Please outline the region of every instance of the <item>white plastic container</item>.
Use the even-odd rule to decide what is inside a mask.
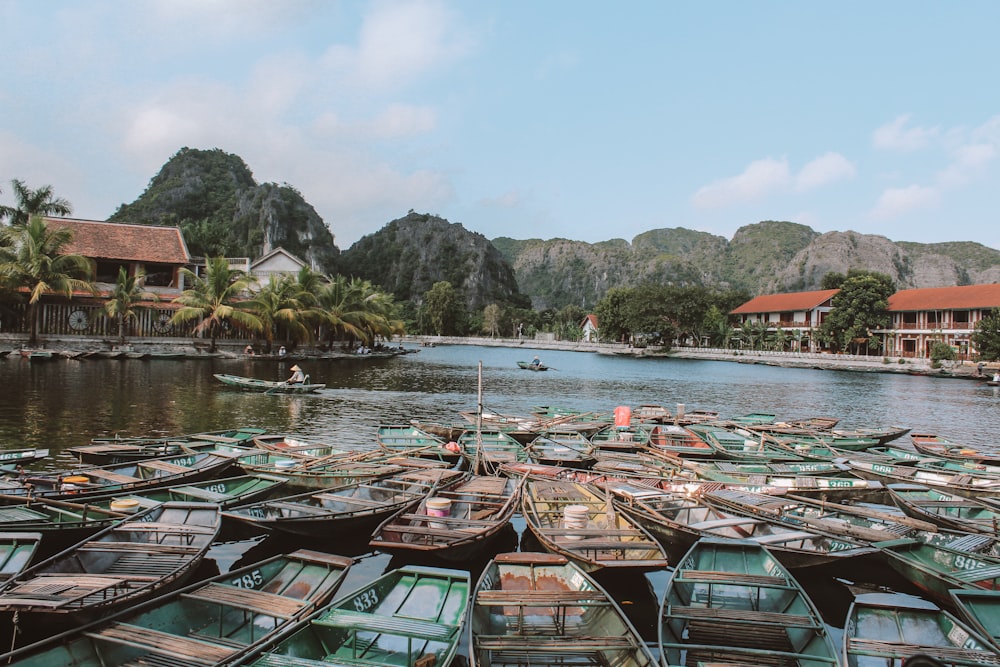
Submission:
[[[586,529],[589,523],[589,507],[582,505],[568,505],[564,508],[563,515],[563,527],[566,529]],[[575,540],[583,539],[582,535],[567,534],[566,539]]]
[[[439,517],[446,517],[450,516],[451,507],[452,501],[447,498],[429,498],[426,502],[426,508],[428,516]],[[428,526],[437,529],[446,529],[448,525],[442,522],[428,521]]]

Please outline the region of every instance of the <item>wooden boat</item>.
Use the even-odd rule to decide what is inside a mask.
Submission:
[[[443,460],[455,465],[461,458],[461,447],[450,439],[446,441],[439,437],[422,430],[412,424],[380,425],[375,436],[381,448],[396,455],[415,456]]]
[[[650,432],[660,427],[659,425],[632,425],[624,428],[611,425],[605,426],[591,436],[589,440],[596,452],[607,453],[630,453],[644,450],[650,441]]]
[[[414,553],[435,556],[444,560],[466,562],[486,549],[506,526],[519,506],[521,486],[516,480],[495,476],[474,476],[456,484],[432,491],[430,495],[425,495],[415,507],[407,507],[387,519],[373,532],[370,545],[378,550],[396,553]]]
[[[257,667],[283,667],[336,664],[357,667],[384,667],[388,665],[421,667],[448,666],[455,656],[462,638],[470,591],[470,580],[468,571],[426,567],[406,566],[389,572],[315,613],[304,626],[249,663]]]
[[[575,468],[590,468],[596,461],[594,454],[594,448],[588,438],[576,431],[545,431],[529,443],[526,447],[527,454],[530,461],[544,465],[556,465]]]
[[[662,424],[650,430],[649,439],[649,448],[653,451],[684,458],[711,458],[715,456],[715,449],[696,434],[683,426],[667,424]]]
[[[625,481],[608,480],[597,483],[611,493],[617,506],[640,523],[667,548],[674,557],[683,553],[701,538],[744,539],[766,546],[791,570],[845,562],[856,557],[876,553],[875,549],[850,537],[821,532],[801,526],[792,526],[766,518],[745,516],[708,504],[696,496],[653,489]]]
[[[469,424],[465,421],[446,422],[417,419],[411,419],[410,423],[417,428],[424,432],[438,437],[446,442],[457,441],[460,435],[469,428]]]
[[[19,574],[31,563],[37,552],[43,536],[36,532],[18,532],[0,532],[0,585],[4,584],[13,577]]]
[[[886,487],[894,503],[909,516],[928,521],[945,528],[967,532],[996,534],[1000,534],[1000,509],[972,498],[949,493],[945,491],[914,484],[891,484]]]
[[[300,549],[286,555],[279,555],[192,585],[79,629],[25,646],[2,657],[5,664],[19,665],[60,664],[81,667],[105,667],[109,665],[208,665],[229,664],[288,630],[325,603],[336,593],[352,563],[350,558]]]
[[[223,516],[265,530],[311,537],[315,539],[329,539],[351,534],[365,534],[387,517],[413,504],[438,487],[457,483],[467,475],[455,470],[430,469],[426,470],[404,470],[396,474],[375,479],[362,481],[327,490],[277,498],[230,509]]]
[[[311,383],[307,381],[302,383],[291,383],[280,381],[271,381],[254,378],[218,373],[213,375],[216,379],[225,385],[247,391],[269,394],[297,394],[312,393],[325,388],[326,384]]]
[[[777,442],[793,449],[800,445],[822,443],[841,451],[856,452],[862,452],[880,444],[878,438],[853,435],[840,435],[832,431],[818,431],[814,433],[794,435],[768,434],[768,439]]]
[[[726,421],[741,426],[766,426],[774,424],[776,419],[776,415],[772,413],[757,413],[755,412],[727,419]]]
[[[46,558],[126,518],[122,513],[88,504],[77,504],[36,498],[32,499],[16,496],[0,496],[0,529],[2,533],[31,533],[39,535],[40,543],[37,550],[37,558]]]
[[[621,452],[608,453],[597,451],[597,461],[590,469],[595,472],[621,477],[652,478],[672,478],[686,475],[675,461],[651,453],[637,452],[633,453]]]
[[[91,444],[70,448],[65,450],[78,458],[82,464],[97,465],[109,465],[132,462],[142,459],[180,455],[186,452],[209,449],[215,443],[235,445],[247,445],[250,440],[264,433],[264,429],[250,428],[235,429],[167,437],[106,438],[92,439]]]
[[[81,467],[59,472],[43,473],[30,473],[18,477],[17,486],[2,489],[5,494],[68,500],[78,502],[87,498],[122,493],[129,493],[161,487],[204,480],[219,476],[231,468],[235,462],[234,457],[209,453],[187,453],[182,455],[156,459],[145,459],[130,463],[102,466]]]
[[[843,639],[843,664],[847,667],[864,667],[868,665],[884,665],[888,667],[900,667],[904,664],[923,664],[911,658],[921,655],[935,658],[935,663],[957,667],[964,666],[1000,665],[1000,657],[988,640],[956,617],[927,601],[905,595],[877,593],[857,596],[849,609]]]
[[[951,602],[949,590],[957,588],[996,590],[1000,587],[1000,558],[989,556],[939,544],[930,544],[907,538],[873,543],[888,560],[889,565],[915,586],[935,600],[947,606]]]
[[[204,502],[214,503],[223,509],[254,502],[279,490],[288,482],[287,478],[281,476],[262,473],[219,478],[186,484],[155,488],[132,494],[97,497],[87,501],[92,506],[114,509],[115,501],[119,503],[135,500],[144,509],[159,503],[175,501]]]
[[[950,592],[954,606],[962,619],[989,641],[996,649],[1000,650],[1000,591],[955,589]]]
[[[532,364],[531,362],[521,361],[516,361],[517,365],[520,369],[524,369],[534,371],[545,371],[550,368],[544,364]]]
[[[848,430],[834,428],[829,431],[839,438],[852,438],[875,439],[878,445],[885,445],[900,438],[909,433],[911,429],[907,427],[897,426],[888,426],[884,427],[862,427]]]
[[[570,481],[530,479],[526,480],[522,498],[522,513],[530,530],[546,550],[566,557],[588,572],[604,568],[629,568],[648,570],[666,567],[668,562],[667,555],[663,548],[639,522],[616,508],[609,495],[599,495],[588,486]]]
[[[913,433],[910,437],[911,443],[916,450],[922,454],[959,461],[1000,465],[1000,452],[992,452],[953,442],[939,435],[924,433]]]
[[[838,651],[818,611],[796,580],[769,550],[755,542],[706,538],[698,541],[676,566],[667,586],[660,610],[659,641],[662,665],[760,665],[839,666]]]
[[[840,477],[849,475],[844,465],[832,462],[816,461],[756,462],[742,462],[722,460],[682,461],[683,468],[705,479],[728,482],[752,476],[793,476],[797,477],[808,476]]]
[[[470,666],[475,667],[510,667],[528,665],[613,665],[617,667],[655,667],[657,662],[638,632],[611,596],[593,579],[566,558],[554,554],[536,553],[506,553],[497,555],[483,570],[473,594],[469,624]]]
[[[687,428],[714,449],[713,458],[750,462],[773,462],[802,460],[799,456],[789,449],[776,446],[763,435],[741,428],[729,428],[708,424],[694,424]]]
[[[528,461],[528,454],[523,445],[503,430],[467,430],[459,437],[458,443],[461,448],[463,457],[469,464],[470,469],[477,474],[494,474],[503,464]]]
[[[15,449],[10,449],[0,450],[0,465],[6,468],[15,469],[17,466],[24,465],[46,458],[49,454],[49,450],[40,448],[19,448]]]
[[[370,480],[402,472],[413,463],[413,467],[418,467],[416,460],[403,457],[391,457],[382,452],[374,451],[344,455],[340,454],[317,458],[301,456],[291,452],[258,452],[241,456],[238,464],[247,473],[271,473],[287,478],[289,487],[316,490],[327,490]],[[440,467],[446,464],[425,460],[429,464],[436,464]]]
[[[164,503],[113,526],[51,558],[30,567],[10,580],[0,591],[0,611],[16,612],[22,622],[32,617],[45,617],[47,622],[80,625],[179,586],[195,571],[220,529],[220,513],[217,505],[206,503]]]
[[[976,475],[972,469],[967,473],[959,471],[942,471],[925,469],[910,465],[903,465],[858,459],[850,459],[845,462],[857,476],[867,479],[879,480],[889,484],[898,483],[918,484],[934,488],[942,488],[963,496],[992,495],[1000,494],[1000,476]]]
[[[870,505],[859,505],[819,502],[802,497],[762,494],[727,488],[706,491],[700,496],[707,504],[741,515],[766,518],[770,520],[794,526],[817,530],[827,534],[840,535],[866,542],[874,542],[903,537],[919,537],[926,533],[938,533],[937,524],[905,516],[898,511],[881,511]]]

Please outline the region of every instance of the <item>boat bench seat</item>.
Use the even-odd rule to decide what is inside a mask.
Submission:
[[[762,586],[784,588],[793,588],[785,578],[777,576],[767,575],[743,574],[720,571],[698,570],[683,569],[677,572],[675,576],[675,581],[681,581],[687,583],[711,583]]]
[[[965,570],[955,573],[956,577],[964,581],[977,581],[985,579],[995,579],[1000,577],[1000,565],[995,565],[990,567]]]
[[[811,539],[815,539],[818,534],[804,531],[791,531],[787,532],[781,532],[775,534],[748,538],[760,544],[781,544],[787,542]]]
[[[211,583],[184,595],[185,598],[231,606],[253,612],[284,619],[291,619],[306,606],[304,601],[276,594],[258,590],[242,588],[216,583]]]
[[[129,586],[128,577],[109,575],[88,575],[84,574],[66,575],[47,575],[43,574],[7,589],[4,595],[8,604],[15,603],[19,606],[32,606],[58,608],[71,606],[93,596],[104,598],[113,597],[118,590],[127,590]],[[137,576],[134,581],[141,581]]]
[[[173,474],[177,474],[187,472],[192,468],[160,460],[151,459],[139,462],[137,465],[145,469],[156,470]]]
[[[732,527],[734,526],[757,525],[763,522],[759,519],[747,517],[732,517],[730,518],[708,520],[689,524],[688,527],[697,530],[709,530],[717,528]]]
[[[279,501],[269,501],[261,505],[261,507],[284,511],[309,516],[329,516],[334,513],[334,509],[313,506],[306,503]]]
[[[706,619],[724,622],[767,624],[772,624],[789,627],[817,629],[821,626],[816,620],[808,616],[746,609],[731,609],[708,607],[696,607],[668,605],[665,613],[668,618],[693,619]]]
[[[560,547],[572,552],[587,551],[634,551],[638,550],[647,551],[653,550],[659,552],[661,548],[658,543],[647,540],[604,540],[592,538],[583,540],[561,541],[557,543]]]
[[[362,632],[366,631],[439,641],[450,641],[458,630],[457,626],[443,624],[428,620],[371,614],[341,609],[333,609],[311,622],[318,625],[344,628]]]
[[[937,646],[926,646],[851,637],[847,639],[847,650],[852,653],[879,656],[885,654],[893,655],[900,659],[921,653],[933,656],[946,663],[959,663],[963,664],[978,663],[1000,665],[1000,655],[990,650],[984,651],[980,650]]]
[[[92,477],[105,480],[116,483],[125,484],[129,484],[144,481],[140,478],[136,477],[101,469],[86,469],[84,474],[88,477]]]
[[[191,486],[184,486],[174,489],[174,492],[181,494],[188,497],[209,502],[223,502],[231,499],[233,495],[226,493],[221,493]]]
[[[564,590],[553,591],[543,590],[480,590],[476,596],[476,604],[486,606],[567,606],[606,605],[610,604],[607,596],[597,591],[582,591]]]
[[[167,544],[146,542],[92,541],[78,546],[77,550],[98,551],[129,552],[140,552],[162,554],[168,553],[177,554],[194,554],[201,550],[196,546],[173,544]]]
[[[124,532],[154,532],[181,535],[179,534],[192,535],[211,535],[216,533],[218,529],[207,526],[187,525],[172,523],[150,522],[144,522],[138,521],[119,525],[114,530]]]
[[[634,638],[626,636],[572,636],[480,635],[473,640],[476,648],[486,650],[516,650],[531,651],[533,656],[538,651],[552,650],[557,653],[569,653],[590,652],[602,650],[630,649],[636,646]]]
[[[89,637],[133,647],[154,653],[181,659],[192,665],[214,665],[232,656],[234,651],[231,647],[221,646],[205,641],[163,632],[126,623],[115,623],[98,631],[83,633]]]
[[[360,667],[399,667],[399,665],[386,663],[371,659],[354,659],[336,653],[327,660],[285,655],[273,653],[265,653],[253,663],[256,667],[329,667],[333,664],[338,665],[348,665]]]

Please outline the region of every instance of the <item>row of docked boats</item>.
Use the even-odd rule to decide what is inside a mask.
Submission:
[[[184,457],[208,453],[229,458],[227,476],[96,493],[91,486],[119,465],[87,466],[60,472],[65,494],[10,493],[1,509],[58,508],[76,516],[103,517],[96,533],[15,575],[0,590],[0,614],[17,611],[22,629],[28,617],[65,617],[75,627],[93,611],[115,618],[174,595],[186,577],[167,578],[182,559],[219,535],[208,525],[231,521],[268,531],[303,536],[367,535],[373,549],[438,558],[456,568],[492,548],[495,536],[519,512],[537,545],[548,553],[508,555],[511,566],[542,568],[531,559],[566,565],[576,583],[601,570],[663,571],[674,562],[674,577],[689,552],[716,543],[744,545],[790,573],[812,567],[882,560],[904,574],[915,563],[939,563],[947,553],[957,574],[943,585],[919,588],[940,607],[956,609],[955,591],[993,591],[1000,559],[990,494],[982,485],[973,493],[943,498],[941,488],[860,478],[848,462],[865,461],[922,470],[933,461],[925,455],[906,458],[877,442],[838,457],[753,462],[659,450],[652,441],[634,442],[658,426],[679,433],[696,449],[699,430],[659,417],[659,421],[633,420],[613,442],[632,443],[603,450],[593,444],[601,425],[574,446],[597,450],[592,464],[570,466],[512,456],[483,467],[483,431],[473,425],[449,441],[410,424],[410,435],[388,426],[371,449],[346,450],[288,436],[208,434],[161,439],[181,444]],[[172,654],[172,630],[132,631],[133,620],[107,634],[110,644],[136,649],[136,665],[149,653],[165,664],[235,664],[247,660],[268,664],[310,664],[306,660],[370,664],[447,664],[449,643],[467,623],[470,660],[502,664],[588,662],[643,662],[641,640],[628,643],[605,603],[573,593],[548,599],[495,593],[493,603],[475,601],[485,582],[470,586],[467,572],[461,617],[449,616],[447,632],[419,623],[398,635],[405,621],[358,617],[360,598],[354,596],[352,614],[333,613],[327,618],[297,616],[258,648],[245,643],[222,658],[224,639],[181,636],[182,653]],[[687,569],[721,573],[691,600],[673,603],[680,619],[704,613],[706,622],[694,627],[693,653],[676,655],[683,664],[714,661],[755,665],[762,655],[812,655],[818,644],[792,637],[794,618],[774,617],[775,625],[789,629],[783,644],[772,630],[721,633],[763,645],[713,644],[704,626],[747,623],[760,612],[804,616],[804,611],[753,606],[739,619],[737,600],[785,596],[775,582],[762,579],[745,591],[747,557],[715,556],[717,563]],[[727,431],[755,444],[782,440],[758,428],[725,420],[705,420],[703,431],[724,442]],[[86,543],[92,552],[142,554],[131,561],[106,557],[70,574],[47,569]],[[233,498],[234,481],[215,491],[207,485],[241,478],[268,479],[274,484],[260,495]],[[117,474],[139,478],[138,469],[167,471],[171,455],[128,462]],[[100,620],[88,628],[69,627],[59,643],[102,634]],[[593,607],[605,618],[581,635],[573,623]],[[14,487],[49,474],[19,471],[6,480]],[[989,475],[988,465],[978,464],[951,474]],[[215,517],[208,523],[183,516],[183,507]],[[713,600],[735,613],[696,612]],[[152,500],[146,494],[169,491],[189,495]],[[442,607],[402,617],[426,621]],[[945,512],[918,515],[905,503]],[[958,517],[979,528],[941,525]],[[124,529],[138,521],[161,525],[139,530]],[[680,643],[690,640],[693,628],[682,625]],[[383,600],[387,583],[379,591],[358,594]],[[912,578],[929,583],[933,575],[923,570]],[[42,574],[63,578],[43,583],[32,581]],[[106,656],[103,664],[134,664]],[[557,424],[590,421],[575,415]],[[441,645],[418,633],[436,633]],[[37,601],[51,594],[51,608]],[[23,647],[20,657],[42,648]],[[377,616],[396,616],[387,606]],[[167,530],[173,523],[193,529]]]

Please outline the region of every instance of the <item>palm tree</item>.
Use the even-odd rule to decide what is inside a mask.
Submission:
[[[244,295],[250,288],[253,282],[243,271],[232,269],[224,257],[207,259],[204,276],[200,276],[186,268],[180,269],[186,283],[192,285],[172,301],[181,306],[170,320],[172,324],[185,323],[195,320],[199,320],[194,330],[197,335],[203,336],[207,333],[211,339],[211,351],[215,352],[217,338],[224,325],[231,325],[247,331],[260,331],[264,327],[260,318],[251,311],[251,307]]]
[[[36,216],[59,215],[64,216],[72,214],[72,206],[66,199],[54,197],[52,187],[47,185],[32,191],[21,181],[14,178],[11,182],[17,205],[13,207],[7,206],[0,206],[0,221],[6,219],[10,221],[11,226],[23,226],[28,223],[31,217]]]
[[[72,231],[65,229],[50,229],[39,215],[33,215],[25,225],[0,228],[0,279],[6,287],[20,294],[25,289],[28,294],[28,317],[30,325],[29,345],[37,345],[41,297],[46,294],[62,294],[71,299],[74,290],[94,292],[94,285],[89,279],[93,272],[92,260],[79,255],[61,252],[72,241]]]
[[[312,339],[313,330],[309,323],[318,316],[312,308],[317,299],[304,285],[300,278],[306,278],[306,285],[312,281],[300,271],[299,279],[286,274],[272,281],[254,294],[247,305],[260,319],[264,336],[267,343],[266,348],[268,352],[279,333],[284,332],[289,341],[298,342]],[[312,272],[306,266],[302,271]]]
[[[120,344],[125,344],[125,322],[130,319],[138,319],[138,303],[144,300],[158,300],[158,295],[143,289],[144,274],[140,272],[134,275],[130,275],[124,265],[120,269],[113,289],[104,305],[106,315],[117,321],[118,335]]]

